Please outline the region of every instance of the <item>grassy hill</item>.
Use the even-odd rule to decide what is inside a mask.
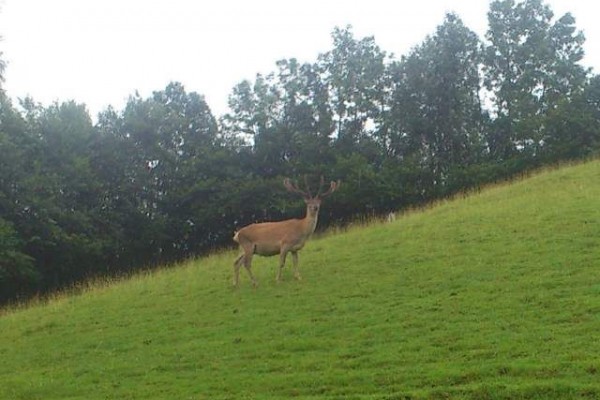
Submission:
[[[254,291],[244,270],[239,290],[231,289],[233,251],[119,282],[98,284],[80,294],[58,296],[47,303],[0,313],[0,399],[258,399],[295,397],[305,399],[389,399],[450,398],[505,399],[600,398],[600,161],[542,173],[510,185],[497,187],[402,216],[393,223],[359,227],[311,241],[299,256],[304,281],[293,281],[291,268],[286,269],[285,282],[275,284],[276,258],[255,258],[253,269],[261,285]]]

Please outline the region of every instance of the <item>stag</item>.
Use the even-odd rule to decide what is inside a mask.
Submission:
[[[295,278],[300,281],[301,277],[298,268],[298,251],[302,249],[309,238],[315,230],[317,222],[320,205],[323,198],[331,194],[340,187],[340,181],[332,181],[328,190],[322,193],[325,180],[321,177],[319,189],[316,195],[312,197],[306,177],[304,177],[306,190],[301,190],[287,178],[283,182],[284,186],[288,191],[302,196],[306,204],[306,216],[301,219],[292,219],[276,222],[255,223],[244,227],[235,233],[233,240],[239,244],[242,253],[234,263],[234,287],[238,285],[240,267],[244,265],[254,286],[257,287],[257,282],[251,270],[252,255],[269,256],[279,255],[279,267],[276,278],[279,283],[286,260],[287,254],[291,252]]]

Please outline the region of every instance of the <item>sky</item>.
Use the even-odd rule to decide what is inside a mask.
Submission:
[[[447,12],[456,12],[467,26],[483,39],[487,28],[488,0],[420,0],[416,1],[384,0],[305,0],[293,2],[278,0],[216,0],[210,1],[164,0],[0,0],[0,53],[7,64],[3,86],[8,95],[15,100],[29,96],[44,105],[71,100],[85,104],[93,117],[110,105],[118,111],[123,109],[129,96],[138,93],[144,98],[166,87],[169,82],[181,82],[187,91],[202,94],[216,117],[228,112],[227,99],[235,85],[245,79],[254,79],[257,73],[267,74],[276,70],[275,61],[295,57],[301,62],[314,62],[319,54],[333,48],[331,34],[334,28],[351,25],[356,39],[372,35],[380,48],[398,58],[417,46],[441,24]],[[584,65],[600,72],[600,27],[596,2],[588,0],[546,0],[557,18],[570,11],[576,19],[576,25],[586,36]]]

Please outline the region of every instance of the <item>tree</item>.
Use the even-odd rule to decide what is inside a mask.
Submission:
[[[24,246],[27,253],[36,259],[36,267],[42,275],[42,285],[46,288],[54,288],[99,273],[99,269],[103,269],[104,253],[97,221],[101,218],[97,213],[101,199],[98,195],[97,182],[89,156],[89,147],[93,137],[94,128],[85,106],[73,102],[55,103],[46,109],[30,101],[21,104],[25,108],[28,136],[36,140],[30,146],[31,157],[25,162],[28,173],[22,184],[23,189],[19,200],[26,210],[16,225],[21,236],[28,239]]]
[[[100,117],[100,128],[105,134],[111,148],[120,147],[120,162],[101,165],[107,179],[114,175],[123,178],[110,186],[110,208],[124,218],[124,233],[134,238],[130,247],[140,251],[155,262],[176,259],[191,246],[190,242],[202,236],[198,230],[205,227],[204,223],[195,224],[190,204],[194,201],[200,201],[201,187],[208,185],[215,179],[214,174],[221,166],[210,164],[220,146],[216,121],[203,97],[195,92],[187,93],[181,83],[170,83],[164,90],[154,92],[151,98],[145,99],[135,96],[130,98],[122,115],[109,111]],[[207,245],[204,241],[198,240],[194,246]],[[134,257],[131,252],[125,258]],[[101,155],[99,162],[104,162]]]
[[[328,86],[323,80],[318,66],[313,64],[300,64],[294,59],[277,61],[278,71],[265,76],[257,75],[255,82],[243,81],[235,87],[230,99],[231,112],[223,118],[224,128],[230,135],[237,132],[250,138],[245,145],[251,148],[254,164],[254,170],[261,175],[270,177],[321,170],[321,166],[332,162],[333,158],[330,147],[332,128],[332,117],[328,102],[329,95]]]
[[[387,130],[387,143],[390,154],[415,165],[416,168],[427,168],[431,173],[431,181],[428,186],[445,186],[453,168],[460,168],[474,163],[481,157],[484,122],[481,108],[479,67],[481,59],[480,43],[475,33],[469,30],[455,14],[448,14],[443,24],[437,28],[435,35],[431,36],[394,66],[394,90]]]
[[[553,14],[549,7],[540,0],[527,0],[517,3],[513,0],[499,0],[491,3],[488,15],[489,27],[486,37],[489,43],[487,47],[484,68],[487,89],[491,91],[496,115],[495,129],[489,139],[490,150],[497,159],[507,159],[519,151],[525,151],[534,156],[543,144],[544,128],[543,117],[544,113],[558,106],[558,103],[582,90],[586,74],[583,68],[578,64],[583,56],[583,33],[575,31],[574,18],[568,13],[553,23]]]
[[[23,202],[24,187],[30,170],[26,165],[31,158],[30,149],[31,141],[23,134],[25,130],[25,122],[14,109],[10,101],[0,89],[0,303],[13,299],[19,295],[29,293],[35,289],[41,277],[35,266],[33,258],[26,254],[23,241],[15,226],[28,211],[27,203]]]
[[[1,85],[5,80],[5,74],[6,64],[3,58],[3,54],[4,53],[0,52],[0,83]],[[0,89],[0,91],[2,87],[0,84]]]
[[[551,162],[558,159],[575,159],[588,156],[598,152],[600,144],[600,76],[596,75],[591,79],[582,92],[573,95],[567,98],[562,98],[558,100],[553,108],[547,111],[545,121],[544,138],[544,156]]]
[[[329,107],[332,111],[335,128],[334,134],[336,146],[341,152],[349,154],[354,151],[361,151],[369,158],[368,152],[378,152],[373,141],[376,131],[381,127],[389,93],[386,64],[387,54],[379,48],[373,37],[366,37],[360,40],[355,39],[351,27],[342,28],[335,28],[332,34],[334,45],[333,49],[319,56],[318,61],[319,68],[323,75],[323,80],[329,87]]]
[[[288,139],[288,145],[286,157],[289,167],[288,171],[293,174],[321,172],[333,163],[333,156],[331,146],[331,135],[334,129],[331,110],[328,102],[329,94],[327,83],[323,79],[321,71],[318,65],[309,63],[299,64],[296,59],[278,61],[277,65],[279,69],[277,75],[283,102],[280,128]]]
[[[29,293],[34,289],[40,277],[34,266],[33,258],[23,253],[21,246],[23,246],[12,224],[6,221],[0,217],[0,303],[13,299],[20,294]]]
[[[5,78],[6,63],[3,56],[3,52],[0,51],[0,91],[2,90],[2,86],[1,84],[4,82]],[[2,41],[2,37],[0,35],[0,41]]]

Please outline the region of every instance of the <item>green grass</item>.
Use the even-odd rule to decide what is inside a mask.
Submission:
[[[316,399],[501,399],[600,398],[600,162],[591,162],[539,174],[507,186],[499,186],[402,216],[395,223],[355,227],[311,241],[299,255],[303,281],[295,281],[287,267],[284,282],[275,284],[277,258],[255,258],[253,269],[261,285],[254,291],[244,270],[239,290],[231,289],[233,251],[117,282],[100,284],[77,295],[61,295],[45,303],[4,311],[0,316],[0,399],[269,399],[287,398]]]

